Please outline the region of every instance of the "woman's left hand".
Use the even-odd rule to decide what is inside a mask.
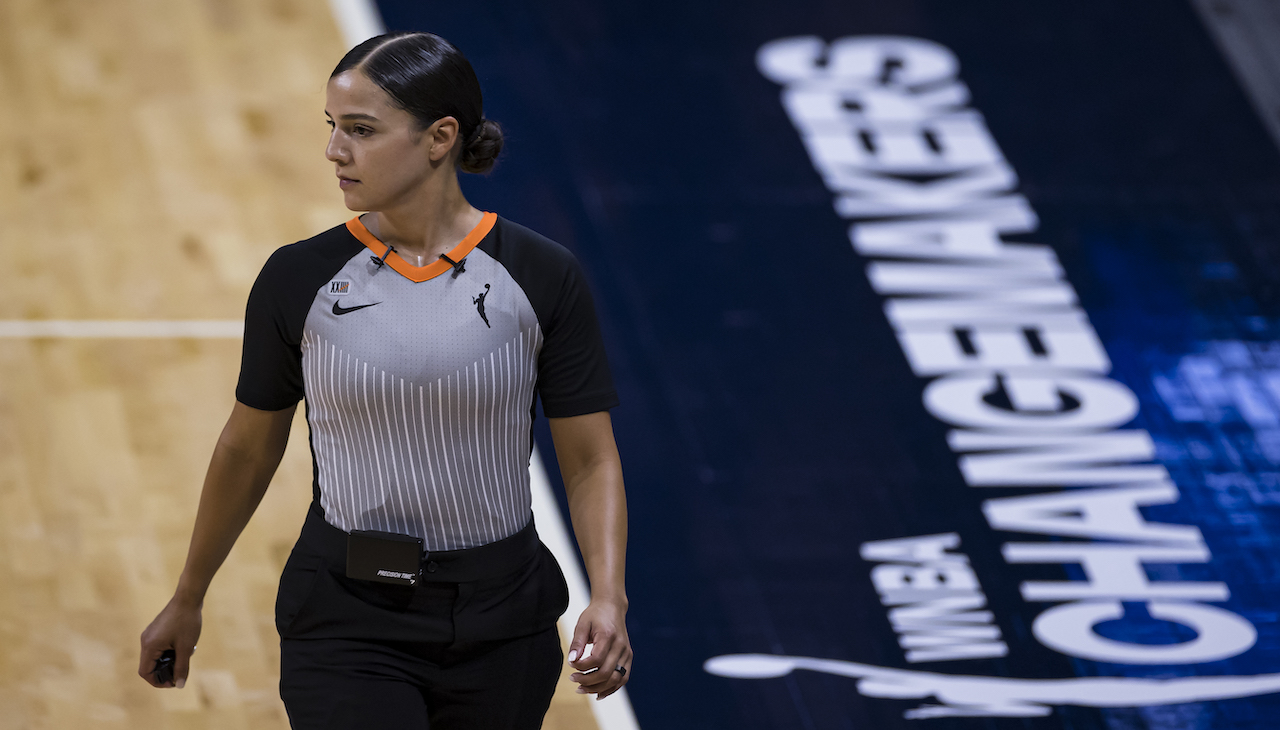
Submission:
[[[625,607],[613,602],[593,600],[580,616],[575,630],[568,657],[570,666],[578,670],[569,678],[580,685],[576,692],[597,694],[596,700],[603,699],[618,690],[629,680],[633,657],[625,622]],[[591,654],[583,658],[584,651],[587,644],[593,644]]]
[[[598,701],[617,691],[630,679],[632,653],[625,622],[628,603],[624,586],[627,525],[625,492],[622,480],[621,466],[608,410],[576,416],[548,419],[566,491],[573,527],[584,562],[593,598],[578,620],[569,649],[568,664],[579,671],[570,678],[579,685],[577,693],[596,693]],[[583,657],[587,644],[593,645],[590,655]]]

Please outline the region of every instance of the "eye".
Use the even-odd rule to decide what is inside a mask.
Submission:
[[[335,123],[330,119],[325,119],[325,124],[331,128],[332,130],[335,126]]]
[[[360,125],[356,125],[358,126],[353,127],[353,133],[359,136],[367,136],[373,133],[373,129]]]

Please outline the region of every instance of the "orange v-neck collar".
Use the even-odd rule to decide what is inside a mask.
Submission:
[[[420,283],[431,279],[451,270],[453,266],[442,259],[420,267],[411,265],[393,251],[384,260],[394,270],[412,281]],[[454,262],[460,261],[471,252],[495,225],[497,217],[496,213],[486,212],[479,223],[450,251],[445,255]],[[378,257],[382,258],[387,252],[387,246],[367,230],[358,215],[347,222],[346,226],[350,233]]]

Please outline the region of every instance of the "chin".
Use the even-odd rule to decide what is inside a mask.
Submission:
[[[344,191],[344,204],[349,210],[357,212],[364,212],[372,210],[365,202],[361,196],[349,194]]]

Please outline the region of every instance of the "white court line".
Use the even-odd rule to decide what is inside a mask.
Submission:
[[[243,336],[243,320],[0,320],[0,338],[185,338],[208,339],[238,339]]]
[[[552,492],[545,469],[535,446],[530,465],[533,512],[539,534],[560,565],[569,587],[570,603],[565,615],[558,623],[561,631],[570,640],[578,618],[589,602],[588,586],[581,565],[571,544],[562,514]],[[386,30],[375,4],[370,0],[329,0],[334,16],[349,49]],[[640,730],[624,687],[603,701],[591,700],[589,704],[600,730]]]
[[[367,39],[385,33],[385,27],[375,5],[367,0],[330,0],[331,9],[348,49],[352,48]]]

